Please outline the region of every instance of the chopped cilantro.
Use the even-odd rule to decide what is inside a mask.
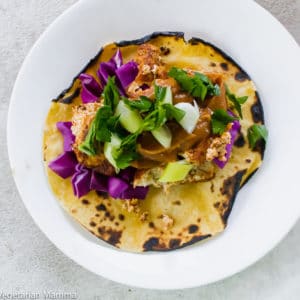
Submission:
[[[233,103],[234,107],[238,113],[241,119],[243,119],[242,111],[241,109],[241,105],[245,103],[247,101],[248,97],[249,96],[236,97],[236,95],[232,94],[229,89],[227,85],[225,85],[226,89],[226,95],[229,100]]]
[[[126,102],[124,103],[130,107],[130,108],[135,109],[141,112],[141,113],[150,111],[153,107],[153,101],[147,97],[143,96],[141,96],[140,99],[136,100],[129,100],[125,98],[123,98],[123,101]]]
[[[142,125],[141,131],[151,131],[160,127],[165,123],[166,119],[166,112],[161,106],[159,107],[146,116],[143,122],[143,127]]]
[[[121,169],[123,169],[129,166],[131,162],[139,157],[138,153],[136,151],[136,143],[138,136],[140,132],[136,132],[127,136],[127,137],[123,139],[121,144],[118,150],[114,154],[114,158],[116,162],[117,167]]]
[[[162,102],[165,97],[167,91],[167,87],[165,87],[159,86],[155,84],[154,88],[155,94],[156,104],[158,104]]]
[[[95,135],[95,126],[96,125],[92,124],[90,129],[83,143],[80,144],[78,148],[80,151],[90,156],[92,156],[96,155]]]
[[[102,96],[103,94],[104,101],[104,105],[111,107],[111,110],[114,111],[119,101],[120,97],[119,91],[115,83],[115,77],[108,77],[107,85],[106,83]]]
[[[109,142],[111,139],[111,132],[109,128],[108,127],[108,121],[113,117],[111,108],[109,106],[105,105],[104,106],[100,108],[97,112],[95,117],[93,121],[94,126],[92,126],[90,130],[94,130],[92,129],[95,128],[95,136],[97,141],[102,142]]]
[[[251,149],[253,149],[256,145],[259,140],[264,140],[266,143],[268,136],[268,132],[265,126],[263,125],[253,124],[248,130],[248,139]]]
[[[211,119],[212,129],[213,134],[221,134],[225,131],[227,124],[233,122],[233,121],[238,119],[238,118],[231,116],[225,110],[221,109],[218,109],[214,111]]]
[[[213,96],[216,95],[220,95],[220,89],[217,84],[213,85],[211,81],[206,75],[196,72],[190,77],[185,70],[178,68],[174,67],[169,71],[168,75],[173,78],[178,82],[182,89],[189,93],[193,96],[199,98],[200,98],[203,102],[207,95]]]
[[[172,119],[173,117],[178,123],[185,115],[185,111],[182,110],[176,107],[171,104],[164,104],[163,107],[165,108],[167,117],[168,119]]]

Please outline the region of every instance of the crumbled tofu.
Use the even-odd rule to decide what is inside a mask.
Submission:
[[[168,214],[163,214],[161,217],[163,224],[165,230],[166,230],[173,226],[174,224],[174,219],[167,215]]]
[[[131,212],[138,213],[140,212],[139,201],[138,199],[130,199],[128,200],[124,200],[122,207],[130,213]]]
[[[141,73],[144,75],[150,74],[151,72],[151,67],[147,64],[143,64],[145,65],[142,65],[141,69]]]
[[[147,211],[142,211],[140,207],[140,201],[137,199],[130,199],[126,200],[122,200],[123,202],[122,208],[128,212],[131,213],[135,214],[139,217],[140,221],[144,222],[147,221],[149,214],[149,212]]]
[[[153,45],[149,44],[143,44],[137,49],[137,53],[134,58],[135,61],[138,65],[138,73],[135,79],[128,87],[126,92],[130,99],[136,99],[142,96],[146,96],[150,98],[154,98],[154,94],[153,81],[158,78],[167,78],[167,72],[166,67],[161,60],[159,48]]]
[[[220,160],[221,161],[226,161],[226,155],[227,153],[226,148],[227,144],[229,144],[231,140],[231,136],[228,130],[219,137],[214,138],[211,143],[206,153],[206,159],[207,161],[211,161],[216,158]]]
[[[140,66],[140,71],[142,75],[146,75],[151,74],[155,75],[158,71],[159,67],[157,64],[153,64],[152,68],[149,64],[144,64]]]
[[[155,75],[158,71],[158,65],[156,64],[154,64],[151,70],[151,72]]]
[[[143,222],[147,221],[149,215],[150,214],[146,211],[142,213],[140,217],[140,220]]]

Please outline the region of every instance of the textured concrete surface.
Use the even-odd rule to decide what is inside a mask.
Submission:
[[[54,292],[77,293],[77,299],[217,299],[300,299],[300,226],[299,222],[282,242],[264,258],[245,271],[221,282],[194,289],[162,292],[132,288],[118,284],[97,276],[85,270],[63,255],[40,231],[26,211],[18,194],[11,176],[8,162],[6,144],[6,122],[9,99],[16,76],[21,64],[30,48],[44,30],[55,18],[77,0],[0,0],[0,157],[0,299],[4,299],[5,293],[39,293],[42,300],[43,291]],[[300,0],[259,0],[258,2],[266,8],[279,19],[300,43]]]

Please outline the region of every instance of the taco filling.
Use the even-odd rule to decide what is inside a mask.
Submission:
[[[253,84],[247,75],[230,59],[210,45],[195,39],[186,44],[182,35],[170,33],[154,35],[137,41],[108,45],[100,53],[75,79],[71,87],[60,95],[53,103],[47,119],[44,140],[44,154],[51,186],[63,205],[75,218],[96,235],[115,246],[132,251],[163,250],[179,248],[215,234],[223,230],[238,189],[259,166],[262,159],[267,132],[263,122],[262,108]]]

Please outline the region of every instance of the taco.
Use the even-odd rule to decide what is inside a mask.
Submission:
[[[198,38],[185,41],[183,32],[163,32],[152,34],[137,40],[114,43],[105,46],[74,79],[70,87],[53,100],[45,124],[43,146],[44,160],[50,185],[59,202],[68,213],[93,234],[112,245],[125,250],[134,252],[171,250],[181,248],[220,233],[225,229],[234,201],[239,190],[261,165],[267,136],[261,103],[254,84],[246,72],[220,49]]]

